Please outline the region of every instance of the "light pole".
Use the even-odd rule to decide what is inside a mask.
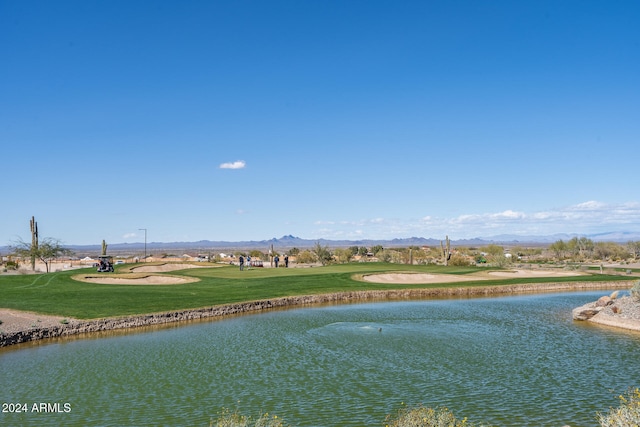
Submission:
[[[146,264],[147,252],[147,229],[145,228],[141,228],[138,230],[143,231],[144,231],[145,238],[144,239],[144,261]]]

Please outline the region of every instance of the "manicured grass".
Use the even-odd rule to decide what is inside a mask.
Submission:
[[[81,282],[71,279],[74,275],[95,273],[94,269],[79,270],[45,274],[0,276],[0,307],[9,308],[82,319],[87,319],[199,308],[231,303],[299,295],[309,295],[349,291],[424,288],[432,288],[507,285],[522,283],[538,283],[584,281],[606,281],[629,280],[629,277],[602,275],[524,279],[505,279],[470,281],[461,283],[421,284],[376,284],[353,279],[364,274],[400,271],[470,275],[483,269],[474,267],[411,266],[380,263],[356,263],[323,267],[278,269],[258,268],[242,271],[233,266],[192,269],[171,272],[166,274],[199,277],[199,282],[176,285],[112,285]],[[120,266],[116,272],[127,272],[132,266]]]

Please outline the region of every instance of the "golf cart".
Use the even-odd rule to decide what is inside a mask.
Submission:
[[[98,257],[97,272],[112,272],[114,271],[113,262],[113,257],[109,256],[105,256],[103,255]]]

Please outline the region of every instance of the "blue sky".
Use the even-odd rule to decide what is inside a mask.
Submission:
[[[536,235],[614,231],[640,232],[640,200],[638,162],[640,149],[640,1],[463,1],[301,1],[0,1],[0,150],[2,185],[0,217],[0,245],[29,238],[29,219],[35,215],[42,235],[70,244],[141,242],[146,227],[149,241],[260,240],[289,234],[308,239],[381,239],[412,236],[459,239],[503,234]]]

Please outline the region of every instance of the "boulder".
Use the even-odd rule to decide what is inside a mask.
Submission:
[[[576,308],[572,310],[572,315],[574,320],[588,320],[590,319],[604,309],[604,307],[597,307],[595,303],[592,302]]]
[[[601,296],[596,302],[596,307],[605,307],[612,304],[613,303],[613,299],[609,296]]]
[[[573,318],[576,320],[588,320],[600,312],[600,310],[596,309],[585,309],[587,310],[577,311],[573,313]]]

